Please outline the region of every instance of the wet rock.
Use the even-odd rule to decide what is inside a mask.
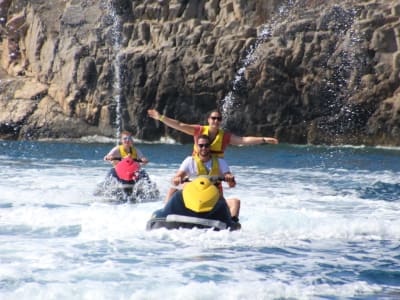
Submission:
[[[291,6],[285,6],[279,1],[231,1],[175,1],[141,0],[86,1],[66,0],[44,1],[0,0],[0,25],[3,33],[1,65],[7,73],[0,74],[1,86],[0,138],[73,138],[88,135],[114,135],[119,127],[133,131],[136,136],[148,140],[155,140],[166,134],[180,141],[191,142],[190,138],[147,117],[146,110],[153,106],[169,116],[191,123],[203,122],[208,111],[229,101],[226,126],[236,134],[277,136],[282,142],[294,143],[337,144],[400,145],[399,132],[398,98],[400,65],[399,8],[397,1],[313,1],[307,0],[297,1]]]

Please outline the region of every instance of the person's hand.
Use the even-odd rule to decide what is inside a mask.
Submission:
[[[228,173],[224,175],[224,179],[227,183],[230,188],[235,187],[236,183],[235,178],[232,174]]]
[[[263,139],[264,143],[274,144],[278,144],[279,143],[278,139],[270,137],[264,137]]]
[[[182,180],[180,176],[176,176],[172,179],[172,183],[176,186],[179,186],[177,185],[181,184],[181,180]]]
[[[156,120],[159,120],[161,115],[160,115],[158,111],[154,109],[150,109],[146,112],[148,112],[148,116]]]
[[[140,157],[140,162],[145,165],[146,164],[149,162],[147,158],[146,157],[142,157],[141,159]]]

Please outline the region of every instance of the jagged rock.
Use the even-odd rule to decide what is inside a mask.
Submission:
[[[252,0],[248,1],[226,0],[199,1],[157,0],[104,0],[96,1],[58,0],[50,1],[0,0],[0,23],[2,35],[2,67],[6,73],[0,73],[0,138],[26,139],[55,138],[76,138],[87,135],[114,135],[119,127],[133,131],[137,138],[155,140],[166,134],[180,141],[192,141],[189,137],[161,125],[145,115],[148,108],[155,107],[167,115],[189,123],[203,122],[207,112],[217,106],[226,108],[226,126],[237,134],[274,136],[287,143],[399,145],[399,102],[398,98],[400,66],[400,4],[393,0],[357,1],[353,0],[335,1],[309,0],[288,1],[293,4],[287,7],[279,1]]]

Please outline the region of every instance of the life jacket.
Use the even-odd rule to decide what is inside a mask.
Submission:
[[[216,155],[221,158],[225,157],[224,156],[224,152],[226,148],[230,141],[231,134],[227,132],[226,133],[223,129],[219,129],[217,134],[213,141],[211,142],[210,147],[211,153]],[[193,155],[197,154],[198,153],[197,140],[198,136],[203,135],[209,135],[209,126],[201,126],[199,132],[194,137],[195,142],[193,151]]]
[[[122,158],[124,158],[128,156],[132,158],[133,159],[138,159],[137,152],[135,148],[131,146],[130,148],[130,152],[129,153],[125,151],[124,147],[125,146],[121,145],[119,147],[120,154]]]
[[[211,170],[208,172],[204,164],[200,159],[198,155],[194,155],[193,157],[196,163],[197,169],[197,175],[203,175],[216,176],[220,175],[219,164],[217,155],[212,155]],[[221,183],[219,183],[218,186],[221,196],[223,195],[223,188]]]
[[[211,170],[208,172],[204,164],[201,160],[198,155],[194,155],[193,157],[196,163],[197,169],[197,175],[205,175],[216,176],[220,175],[219,167],[218,158],[216,155],[212,155],[212,157]]]

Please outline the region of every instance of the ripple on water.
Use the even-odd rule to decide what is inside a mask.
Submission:
[[[35,228],[31,226],[25,225],[10,225],[0,226],[0,235],[8,236],[12,236],[14,237],[19,236],[35,238],[41,238],[45,239],[50,238],[60,238],[75,237],[79,235],[82,229],[80,224],[76,225],[72,225],[56,227],[39,227]]]
[[[400,183],[390,183],[379,181],[378,181],[369,186],[359,189],[360,197],[360,198],[365,199],[378,200],[391,201],[395,201],[400,200]]]
[[[0,210],[2,208],[6,208],[4,209],[8,208],[12,208],[13,206],[13,204],[8,202],[4,203],[0,203]]]
[[[390,271],[386,270],[370,269],[372,270],[368,270],[362,271],[360,273],[360,279],[365,280],[370,283],[381,284],[395,286],[400,286],[400,271]]]

